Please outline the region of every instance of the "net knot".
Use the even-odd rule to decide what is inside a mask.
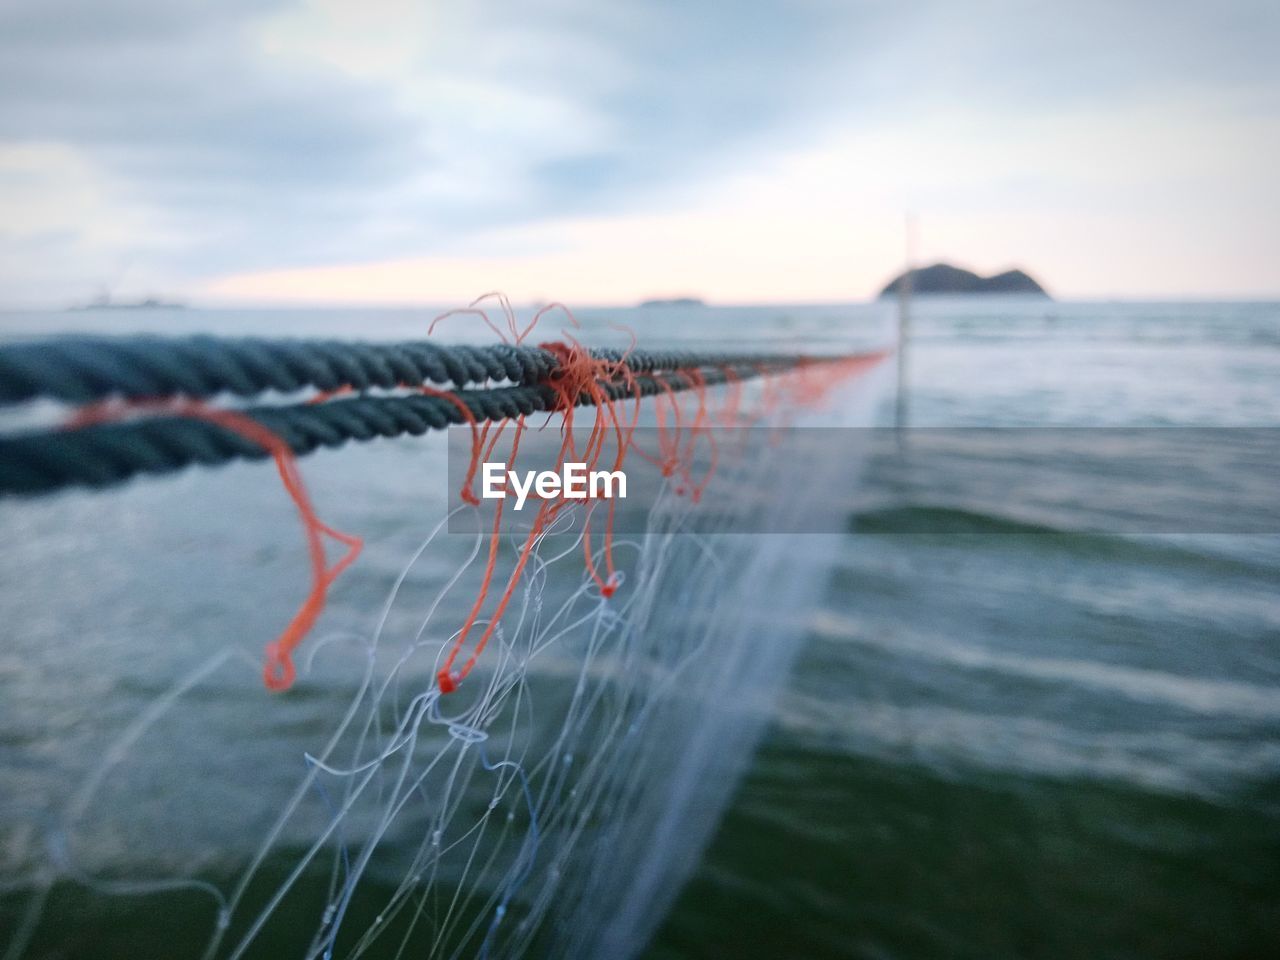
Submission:
[[[263,668],[263,678],[265,687],[272,692],[281,692],[290,688],[296,677],[296,669],[289,651],[284,649],[278,641],[267,645],[265,652],[265,660]]]
[[[457,690],[460,677],[457,673],[446,668],[440,670],[437,674],[437,683],[442,694],[449,694]]]
[[[539,344],[540,348],[556,357],[557,366],[542,382],[556,393],[556,411],[565,412],[576,406],[581,397],[591,393],[591,388],[600,375],[600,361],[595,360],[581,344],[552,341]]]

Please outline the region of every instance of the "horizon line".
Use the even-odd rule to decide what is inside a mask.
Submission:
[[[121,303],[101,312],[136,310],[176,311],[187,310],[215,312],[241,310],[336,310],[351,309],[374,310],[406,310],[455,309],[469,300],[414,300],[410,301],[246,299],[242,300],[170,301],[153,308]],[[1035,300],[1050,304],[1128,303],[1195,304],[1261,304],[1280,303],[1280,291],[1261,294],[1116,294],[1062,296],[1021,293],[935,293],[912,294],[912,300]],[[867,306],[883,301],[894,302],[896,295],[877,295],[867,297],[833,300],[762,299],[758,300],[708,300],[687,294],[700,303],[686,308],[805,307]],[[599,301],[545,300],[511,300],[516,310],[538,309],[549,304],[562,303],[573,309],[645,309],[640,300]],[[96,312],[91,305],[83,303],[49,304],[51,303],[0,303],[0,313],[31,312],[35,313]],[[682,295],[671,297],[650,297],[655,300],[678,299]],[[669,306],[655,306],[647,309],[673,309]]]

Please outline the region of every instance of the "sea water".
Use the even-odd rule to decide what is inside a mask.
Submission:
[[[1047,519],[990,490],[962,499],[945,471],[903,490],[878,488],[874,471],[851,500],[839,565],[810,621],[810,639],[758,756],[697,873],[648,951],[652,957],[920,957],[1273,956],[1280,945],[1280,536],[1175,531],[1134,535],[1091,503],[1058,502]],[[0,838],[57,804],[131,719],[228,637],[261,642],[302,597],[307,573],[299,532],[268,463],[140,480],[112,492],[0,503],[0,802]],[[1280,427],[1280,304],[1064,303],[1022,298],[920,299],[914,303],[908,371],[910,422],[927,427]],[[241,856],[224,839],[258,833],[303,769],[281,758],[324,730],[344,703],[343,664],[325,661],[280,724],[244,700],[242,685],[169,722],[129,795],[104,791],[95,802],[119,807],[120,832],[75,855],[99,871],[216,872]],[[445,502],[444,444],[430,437],[326,450],[301,462],[322,518],[366,537],[366,553],[334,595],[325,629],[360,632]],[[581,310],[586,343],[618,341],[606,322],[630,325],[641,343],[828,350],[879,346],[892,336],[893,304]],[[420,338],[434,310],[211,311],[3,314],[0,337],[70,332]],[[152,933],[167,956],[199,948],[209,918],[170,903]],[[1150,476],[1152,497],[1197,496],[1202,477]],[[198,816],[173,812],[164,797],[197,781],[204,801]],[[423,595],[453,567],[446,555],[427,559],[415,588]],[[459,319],[446,339],[481,343],[489,331]]]

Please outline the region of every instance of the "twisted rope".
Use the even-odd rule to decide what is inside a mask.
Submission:
[[[542,348],[509,345],[457,346],[427,342],[373,343],[308,340],[226,339],[204,336],[169,338],[142,336],[118,338],[76,336],[0,346],[0,406],[44,398],[80,405],[112,397],[139,399],[181,395],[198,400],[225,393],[246,398],[270,391],[292,393],[308,388],[331,391],[348,386],[356,390],[432,383],[460,389],[492,381],[529,385],[544,382],[559,366],[556,355]],[[741,366],[759,363],[794,363],[801,359],[793,355],[634,350],[626,354],[627,367],[638,374],[704,367]],[[616,361],[624,357],[622,350],[592,349],[593,358]]]
[[[0,494],[35,495],[73,486],[99,488],[117,484],[139,474],[165,474],[193,464],[214,465],[240,459],[257,460],[268,458],[268,451],[237,432],[204,419],[161,415],[131,421],[0,437]],[[416,394],[404,396],[364,396],[315,404],[252,407],[237,411],[278,436],[298,456],[323,447],[339,447],[348,441],[421,434],[469,422],[450,397]],[[668,389],[676,392],[779,372],[812,361],[789,358],[782,360],[753,358],[751,363],[636,375],[632,384],[620,381],[603,384],[611,399],[620,400],[634,395],[651,396]],[[524,384],[511,387],[458,391],[451,395],[460,400],[478,421],[500,420],[554,410],[561,404],[560,394],[544,384]],[[591,402],[583,393],[577,405]],[[652,355],[669,358],[678,354]]]

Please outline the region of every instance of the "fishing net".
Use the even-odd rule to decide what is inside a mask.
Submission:
[[[425,483],[449,484],[448,503],[360,630],[328,630],[320,612],[326,592],[344,572],[391,561],[357,540],[324,524],[308,501],[297,465],[280,452],[279,471],[299,507],[313,559],[313,592],[262,664],[259,638],[228,637],[184,677],[157,692],[50,809],[9,816],[3,847],[3,957],[107,953],[122,929],[135,947],[216,957],[628,957],[642,949],[698,860],[762,732],[827,578],[838,538],[788,530],[842,529],[857,468],[846,445],[804,444],[807,427],[867,425],[879,396],[877,357],[741,376],[695,373],[646,397],[624,362],[606,368],[569,342],[554,386],[567,400],[550,414],[455,426],[449,481],[437,461]],[[476,498],[480,461],[533,459],[538,441],[558,460],[575,459],[649,478],[644,508],[622,519],[613,502],[548,498],[521,512]],[[254,719],[253,735],[214,750],[220,723],[207,709],[214,700]],[[247,433],[252,427],[204,407],[183,413]],[[575,410],[573,403],[600,383],[619,385]],[[185,840],[228,837],[227,851]]]

